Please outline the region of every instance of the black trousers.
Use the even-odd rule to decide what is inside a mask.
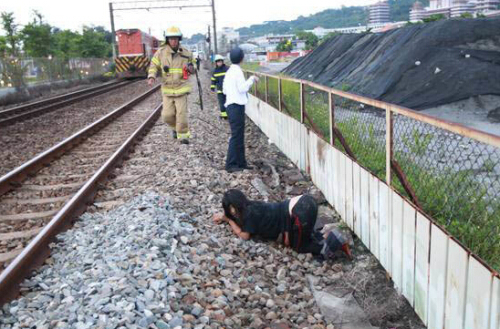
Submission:
[[[314,198],[309,195],[303,195],[295,205],[292,211],[291,225],[289,225],[290,233],[290,242],[293,249],[300,253],[311,253],[318,256],[323,248],[324,240],[320,232],[313,231],[316,223],[318,211],[318,207]]]
[[[220,111],[221,112],[226,112],[225,101],[226,103],[226,95],[222,93],[218,93],[217,95]]]
[[[243,167],[247,166],[245,155],[244,137],[245,123],[245,105],[231,104],[227,106],[227,111],[231,132],[231,136],[229,142],[229,144],[226,161],[226,169],[238,167]]]

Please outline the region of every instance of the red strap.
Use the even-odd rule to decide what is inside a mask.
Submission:
[[[292,216],[294,217],[295,224],[298,228],[298,243],[296,247],[296,251],[299,252],[300,245],[301,245],[302,227],[301,223],[297,215]]]

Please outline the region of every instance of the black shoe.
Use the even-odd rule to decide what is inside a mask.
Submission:
[[[254,167],[249,165],[245,165],[245,166],[240,167],[241,169],[246,170],[253,170],[254,168]]]
[[[181,139],[180,142],[182,144],[188,145],[190,143],[188,139],[184,138],[185,139]]]
[[[229,173],[239,172],[244,170],[243,168],[237,167],[229,167],[231,168],[226,168],[226,171]]]
[[[177,139],[177,132],[175,131],[173,131],[172,134],[173,139]]]

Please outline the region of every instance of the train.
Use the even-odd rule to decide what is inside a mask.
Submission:
[[[151,59],[160,46],[160,41],[156,38],[138,29],[121,29],[116,31],[118,51],[117,56],[114,60],[117,76],[120,78],[146,78]]]

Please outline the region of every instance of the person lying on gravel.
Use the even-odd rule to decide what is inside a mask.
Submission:
[[[299,253],[311,253],[318,256],[322,256],[326,259],[334,256],[337,251],[343,251],[350,259],[352,257],[348,242],[339,231],[333,230],[324,235],[314,229],[318,212],[318,207],[313,197],[309,195],[302,195],[277,203],[269,203],[249,200],[241,190],[229,189],[223,196],[222,205],[224,212],[215,214],[213,218],[215,224],[228,223],[235,234],[246,241],[255,235],[266,240],[277,240],[281,233],[284,246],[292,248]]]

